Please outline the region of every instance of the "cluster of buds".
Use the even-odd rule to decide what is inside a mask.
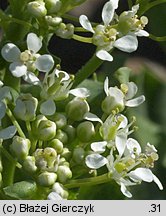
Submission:
[[[72,37],[74,32],[74,27],[71,23],[67,24],[63,23],[62,16],[61,18],[62,12],[62,4],[61,0],[36,0],[28,3],[27,8],[30,14],[35,18],[39,20],[45,21],[45,23],[50,31],[55,33],[58,36],[62,38],[68,39]]]

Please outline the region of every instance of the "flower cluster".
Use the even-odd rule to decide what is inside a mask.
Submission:
[[[138,4],[132,7],[131,11],[125,11],[119,16],[114,12],[118,7],[119,0],[109,0],[104,6],[102,12],[102,19],[103,23],[93,27],[88,19],[85,15],[80,15],[80,23],[84,29],[93,33],[93,39],[92,37],[93,44],[97,46],[97,50],[96,55],[99,58],[103,60],[112,61],[113,59],[112,55],[109,53],[114,47],[122,51],[127,52],[132,52],[136,50],[138,46],[137,36],[143,36],[148,37],[149,33],[142,29],[147,25],[148,21],[147,17],[143,16],[139,19],[137,15],[137,12],[139,8]]]

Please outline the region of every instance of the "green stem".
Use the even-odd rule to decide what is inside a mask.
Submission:
[[[166,36],[158,37],[159,36],[155,36],[151,34],[150,33],[149,38],[151,38],[151,39],[159,42],[163,42],[166,41]]]
[[[83,186],[90,186],[104,183],[108,182],[112,180],[111,177],[112,177],[110,173],[107,173],[99,176],[88,178],[73,180],[69,181],[69,183],[65,185],[64,186],[69,189],[74,188],[80,187]]]
[[[75,80],[73,86],[74,87],[78,86],[80,83],[86,79],[95,72],[98,67],[103,63],[103,60],[100,59],[94,54],[90,60],[79,70],[75,76]]]
[[[26,138],[26,137],[20,126],[15,118],[12,113],[10,109],[7,107],[6,109],[6,113],[11,120],[14,126],[16,127],[19,134],[22,138]]]
[[[32,154],[36,149],[37,141],[38,140],[32,140],[31,145],[30,153]]]
[[[92,38],[79,36],[79,35],[74,34],[72,38],[75,40],[86,43],[92,43]]]
[[[26,127],[28,131],[29,135],[30,137],[31,135],[31,126],[29,121],[26,121]]]

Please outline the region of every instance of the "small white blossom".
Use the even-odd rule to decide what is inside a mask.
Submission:
[[[145,17],[141,17],[139,21],[136,14],[139,8],[139,4],[132,7],[131,11],[127,11],[123,12],[120,16],[116,18],[117,24],[114,23],[115,11],[118,7],[119,0],[109,0],[104,6],[102,12],[102,18],[103,24],[98,25],[94,28],[91,24],[87,17],[85,15],[81,15],[79,19],[80,23],[84,29],[93,33],[93,42],[97,47],[96,56],[101,59],[104,60],[109,61],[113,61],[113,57],[111,56],[109,52],[115,47],[120,50],[126,52],[130,53],[136,50],[138,46],[138,43],[137,36],[149,36],[149,33],[144,30],[143,29],[148,22],[147,18]],[[131,25],[129,29],[128,30],[128,25],[125,23],[131,23]],[[123,33],[123,29],[125,29],[125,34]]]
[[[39,80],[35,75],[33,72],[37,69],[38,70],[43,72],[47,72],[51,70],[54,64],[54,60],[53,60],[52,56],[47,54],[43,55],[38,54],[38,52],[41,48],[42,46],[42,42],[40,38],[35,34],[33,33],[29,33],[27,37],[27,48],[28,49],[23,52],[21,52],[19,48],[14,44],[12,43],[8,43],[2,48],[1,53],[3,57],[6,61],[10,62],[9,70],[10,70],[13,76],[18,77],[23,77],[23,79],[27,82],[34,84],[39,84]]]

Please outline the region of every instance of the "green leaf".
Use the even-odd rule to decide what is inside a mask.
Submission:
[[[13,198],[21,200],[22,199],[30,199],[35,194],[37,190],[37,186],[35,182],[31,181],[20,181],[22,182],[18,182],[10,186],[4,188],[3,190],[5,194],[5,195],[9,196]]]

